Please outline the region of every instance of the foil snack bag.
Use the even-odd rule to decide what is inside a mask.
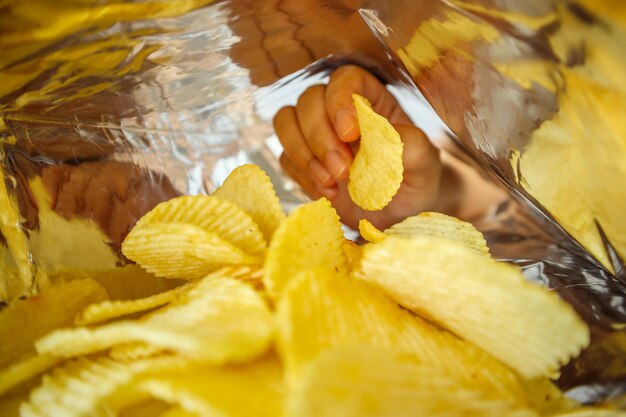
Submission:
[[[120,253],[121,242],[138,219],[160,202],[178,195],[211,193],[234,167],[252,161],[268,172],[287,211],[306,199],[295,185],[281,173],[277,158],[281,151],[270,122],[279,107],[295,101],[299,93],[345,62],[365,66],[402,93],[402,102],[426,130],[455,139],[450,151],[469,157],[470,161],[509,190],[512,199],[483,218],[478,226],[485,233],[494,256],[520,265],[529,279],[548,285],[574,306],[592,329],[592,343],[582,356],[564,369],[559,384],[580,400],[591,402],[619,397],[626,387],[626,270],[626,163],[626,86],[623,75],[626,59],[626,7],[618,1],[514,0],[441,1],[437,0],[351,1],[153,1],[79,0],[21,2],[8,0],[0,10],[0,142],[2,180],[0,184],[0,301],[7,303],[73,277],[96,276],[104,281],[117,274],[127,274],[129,262]]]

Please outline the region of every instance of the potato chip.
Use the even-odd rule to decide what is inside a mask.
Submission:
[[[126,361],[152,357],[165,353],[165,349],[149,344],[137,342],[133,343],[129,343],[116,346],[110,350],[109,355],[111,358],[122,361]]]
[[[279,225],[285,218],[280,203],[270,179],[264,171],[256,165],[252,164],[246,164],[239,167],[232,171],[221,186],[215,190],[212,195],[231,202],[242,208],[249,214],[259,227],[263,234],[267,242],[270,242],[272,235]]]
[[[489,256],[489,250],[484,237],[472,224],[444,214],[433,212],[424,212],[418,215],[409,217],[385,230],[385,234],[391,236],[398,236],[406,238],[410,238],[418,236],[430,236],[450,240],[459,243],[472,249],[480,253],[483,253]]]
[[[555,414],[551,414],[550,417],[626,417],[626,411],[622,411],[613,409],[592,407],[581,407],[581,408],[573,410]]]
[[[48,355],[35,355],[14,363],[0,371],[0,396],[4,395],[9,390],[23,383],[53,367],[62,361],[62,358]]]
[[[580,405],[575,401],[567,398],[553,382],[546,378],[536,378],[528,380],[520,380],[523,389],[529,406],[535,410],[541,415],[549,415],[571,409]]]
[[[361,219],[359,222],[359,230],[361,237],[362,237],[369,242],[376,243],[380,242],[385,239],[386,236],[385,233],[377,229],[372,223],[365,219]]]
[[[349,171],[348,191],[353,202],[362,208],[368,210],[380,210],[386,206],[398,192],[403,179],[403,165],[402,158],[403,144],[398,133],[384,117],[375,113],[369,101],[360,95],[353,94],[354,103],[361,135],[359,147]]]
[[[153,309],[175,301],[184,296],[189,286],[193,285],[191,282],[184,285],[165,292],[158,293],[148,297],[132,300],[118,300],[112,301],[108,300],[98,303],[89,305],[80,315],[76,317],[75,323],[78,325],[89,325],[107,321],[127,315]]]
[[[265,260],[263,282],[270,295],[276,299],[288,281],[301,271],[319,266],[323,266],[340,271],[347,271],[347,261],[344,254],[343,247],[344,238],[339,217],[327,199],[323,198],[301,206],[294,210],[280,226],[276,231],[272,240]]]
[[[405,239],[390,236],[386,240],[367,249],[362,260],[360,277],[376,285],[401,305],[430,319],[482,348],[513,368],[526,378],[552,375],[589,343],[589,329],[569,305],[556,295],[525,280],[519,269],[511,265],[496,262],[472,250],[449,241],[428,237]]]
[[[139,402],[127,405],[123,405],[118,412],[118,417],[162,417],[166,416],[173,417],[177,416],[180,417],[198,417],[192,414],[176,414],[177,409],[183,411],[178,407],[173,407],[169,404],[151,399],[147,399]]]
[[[170,351],[191,359],[218,364],[229,362],[241,362],[252,359],[260,355],[268,349],[273,329],[273,319],[267,306],[259,294],[247,285],[238,281],[213,275],[199,282],[189,290],[187,298],[155,312],[138,321],[123,320],[104,325],[94,329],[82,328],[58,330],[41,339],[35,344],[38,352],[67,357],[87,354],[107,349],[122,344],[134,342],[141,342]]]
[[[199,417],[199,414],[191,412],[185,410],[179,406],[170,407],[170,408],[164,412],[158,415],[158,417]],[[146,414],[137,414],[137,417],[142,417],[146,416]],[[124,415],[119,417],[125,417]]]
[[[171,222],[167,223],[153,222],[136,227],[129,233],[122,245],[124,255],[155,275],[174,278],[189,279],[200,278],[223,266],[232,265],[248,265],[260,263],[260,258],[247,254],[238,247],[224,240],[217,235],[192,224]]]
[[[483,392],[475,390],[472,384],[455,379],[437,369],[422,363],[409,355],[370,346],[353,346],[328,351],[321,354],[318,359],[311,363],[297,380],[287,398],[287,415],[302,417],[313,416],[336,417],[412,417],[416,416],[477,417],[537,417],[536,413],[531,410],[516,406],[500,399],[486,396]]]
[[[526,404],[525,395],[516,374],[483,351],[401,308],[370,284],[322,269],[302,273],[289,284],[277,306],[278,346],[281,357],[285,365],[288,377],[292,378],[322,352],[333,347],[360,344],[379,346],[413,354],[422,361],[438,368],[456,378],[467,382],[482,390],[520,404]]]
[[[156,375],[155,377],[147,377],[139,380],[137,386],[140,391],[145,391],[155,398],[178,405],[186,411],[201,417],[227,416],[234,417],[263,416],[282,416],[282,375],[280,362],[272,356],[250,364],[217,368],[207,367],[190,367],[184,370]]]
[[[344,239],[343,244],[343,250],[347,263],[349,272],[353,271],[358,269],[360,261],[362,254],[362,250],[360,246],[353,242],[347,239]]]
[[[0,415],[4,417],[20,417],[19,410],[20,404],[28,399],[28,392],[19,392],[21,393],[10,395],[5,395],[0,397]]]
[[[57,328],[71,326],[75,316],[91,303],[97,302],[107,299],[107,294],[103,287],[93,280],[85,279],[64,283],[45,289],[38,295],[22,300],[16,300],[0,311],[0,367],[12,364],[19,359],[35,353],[33,343],[40,337]]]
[[[24,403],[20,407],[20,415],[24,417],[46,416],[55,417],[91,417],[115,415],[115,411],[108,400],[120,390],[128,387],[134,378],[145,372],[158,372],[162,370],[183,368],[189,363],[181,358],[169,357],[162,357],[132,362],[120,362],[103,357],[96,359],[78,358],[54,370],[51,374],[44,376],[41,385],[33,390],[30,394],[29,401]],[[131,398],[132,393],[126,389],[125,399]]]
[[[216,235],[231,244],[240,248],[245,252],[252,255],[261,255],[265,252],[267,244],[258,226],[244,209],[228,201],[212,196],[181,196],[159,204],[138,221],[135,228],[141,228],[152,223],[189,223]]]

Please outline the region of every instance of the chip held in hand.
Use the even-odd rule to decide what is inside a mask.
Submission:
[[[403,145],[399,134],[385,118],[375,112],[367,99],[357,94],[353,94],[354,101],[361,137],[359,147],[349,172],[348,191],[353,202],[364,209],[374,211],[380,210],[386,207],[399,190],[403,177],[403,168],[402,159]]]

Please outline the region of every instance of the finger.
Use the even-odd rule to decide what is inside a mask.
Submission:
[[[322,161],[327,171],[332,175],[335,180],[343,180],[347,179],[349,166],[352,160],[352,154],[348,145],[340,140],[336,134],[332,123],[328,117],[325,107],[325,93],[326,87],[322,85],[317,85],[308,89],[299,97],[296,109],[297,116],[301,131],[308,146],[318,160]]]
[[[279,159],[281,166],[286,174],[290,176],[296,183],[298,183],[305,193],[312,199],[317,199],[324,196],[332,200],[336,197],[337,191],[336,186],[332,187],[322,187],[312,181],[310,177],[296,166],[284,152]]]
[[[404,179],[403,185],[418,189],[422,189],[438,185],[441,173],[441,166],[440,151],[430,141],[423,131],[412,125],[405,125],[395,124],[394,127],[398,132],[404,144],[403,153]]]
[[[383,84],[369,72],[357,66],[348,65],[340,68],[331,74],[326,92],[326,107],[329,117],[333,124],[338,137],[345,142],[357,140],[360,135],[352,95],[356,93],[365,97],[371,102],[375,111],[387,118],[393,123],[411,123],[393,96],[388,92]]]
[[[298,169],[308,175],[321,186],[326,187],[331,187],[335,182],[319,160],[315,156],[309,147],[305,140],[299,125],[295,108],[291,106],[280,109],[273,120],[274,129],[280,142],[283,146],[285,153]]]

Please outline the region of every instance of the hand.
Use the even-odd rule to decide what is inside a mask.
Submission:
[[[366,218],[379,228],[386,228],[408,216],[424,211],[437,210],[442,176],[442,166],[438,149],[432,145],[424,133],[413,125],[395,99],[375,77],[364,69],[354,66],[344,66],[335,71],[330,77],[328,85],[316,85],[305,91],[299,98],[296,106],[283,107],[274,118],[275,131],[284,148],[280,161],[283,168],[305,191],[312,199],[324,196],[330,200],[340,215],[342,222],[353,228],[357,227],[359,219]],[[348,173],[360,135],[352,98],[354,92],[369,99],[377,113],[387,118],[399,133],[404,144],[403,160],[404,168],[404,178],[400,189],[388,206],[377,212],[363,210],[351,201],[347,188]]]

